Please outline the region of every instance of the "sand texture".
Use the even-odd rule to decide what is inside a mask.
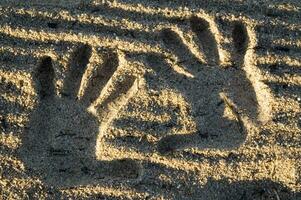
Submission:
[[[232,1],[220,0],[140,0],[73,0],[34,0],[30,1],[0,0],[0,199],[140,199],[261,200],[301,200],[301,2],[297,0],[236,0]]]

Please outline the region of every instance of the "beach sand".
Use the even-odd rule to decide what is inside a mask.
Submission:
[[[96,0],[92,1],[34,0],[30,1],[2,0],[0,4],[0,192],[0,199],[212,199],[273,199],[278,200],[301,199],[301,29],[301,4],[299,0],[289,0],[284,2],[280,0],[236,0],[232,1],[218,0],[158,0],[154,1],[140,0]]]

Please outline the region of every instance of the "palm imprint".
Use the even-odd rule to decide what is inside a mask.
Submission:
[[[160,31],[159,36],[164,45],[169,51],[177,56],[179,62],[185,71],[193,75],[192,77],[176,72],[173,67],[161,56],[156,54],[148,55],[146,59],[147,64],[161,79],[169,88],[174,89],[184,96],[191,106],[191,115],[196,122],[197,130],[193,133],[188,133],[172,134],[162,137],[158,144],[158,151],[162,153],[168,153],[173,151],[191,147],[206,148],[215,148],[222,149],[239,147],[245,140],[247,135],[246,122],[242,120],[242,116],[247,116],[252,120],[257,121],[260,112],[257,98],[258,94],[254,87],[245,70],[247,63],[245,57],[249,47],[250,40],[247,29],[244,24],[238,22],[234,24],[232,31],[232,44],[234,51],[232,54],[232,66],[225,67],[220,65],[220,60],[219,47],[215,37],[210,28],[209,22],[203,19],[192,17],[190,21],[190,27],[204,55],[206,63],[201,63],[197,57],[193,54],[188,46],[184,44],[182,39],[177,32],[169,28]]]
[[[63,88],[60,94],[56,94],[54,82],[55,76],[51,58],[47,56],[43,58],[34,75],[36,89],[39,96],[39,102],[32,115],[24,138],[20,153],[28,169],[32,171],[37,175],[42,176],[46,183],[58,186],[70,186],[78,184],[91,184],[105,178],[134,179],[138,177],[140,172],[140,165],[133,160],[129,159],[124,159],[109,161],[103,161],[97,160],[97,146],[106,131],[107,127],[114,118],[119,110],[125,105],[138,88],[136,77],[128,75],[114,85],[113,90],[100,101],[97,101],[98,97],[117,69],[119,63],[117,54],[110,51],[105,51],[102,65],[95,67],[88,80],[82,96],[78,97],[83,77],[93,49],[87,45],[82,45],[75,50],[69,62],[68,73],[64,81]],[[92,105],[94,112],[88,112],[88,108]]]

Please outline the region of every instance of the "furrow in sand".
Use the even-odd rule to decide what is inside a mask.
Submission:
[[[186,161],[182,159],[166,158],[166,157],[157,155],[153,156],[146,156],[141,153],[133,152],[125,152],[124,150],[110,148],[110,159],[125,157],[130,157],[141,161],[147,163],[149,162],[161,164],[169,168],[194,172],[198,172],[200,176],[216,175],[216,170],[224,177],[234,178],[235,177],[239,177],[243,179],[246,179],[251,176],[254,177],[254,171],[259,171],[260,173],[255,174],[256,178],[271,177],[275,178],[284,179],[287,183],[288,179],[290,183],[296,183],[296,170],[297,164],[295,159],[289,159],[280,157],[275,160],[269,161],[265,161],[263,160],[259,162],[251,161],[245,161],[239,162],[233,165],[229,165],[224,161],[213,164],[206,162],[202,162]],[[276,173],[273,171],[275,170],[279,171]],[[286,170],[280,173],[278,173],[282,170]],[[274,149],[277,153],[277,148]],[[281,152],[278,153],[283,154],[283,152],[279,153]]]
[[[4,26],[0,27],[0,32],[6,34],[19,38],[26,39],[30,38],[31,40],[38,41],[65,41],[77,43],[77,42],[86,43],[94,47],[108,47],[123,50],[129,52],[142,52],[146,53],[153,52],[164,52],[159,45],[151,46],[151,45],[139,42],[131,42],[123,41],[117,38],[113,37],[104,37],[100,35],[92,34],[94,35],[86,34],[81,34],[62,32],[58,33],[49,31],[42,31],[27,30],[18,28],[14,28],[5,24]]]

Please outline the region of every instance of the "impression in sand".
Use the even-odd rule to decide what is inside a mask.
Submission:
[[[136,77],[125,75],[123,80],[120,80],[111,92],[100,103],[96,101],[102,90],[105,90],[105,86],[117,69],[119,62],[117,54],[111,51],[104,51],[104,62],[94,70],[87,85],[83,96],[79,100],[78,95],[83,77],[92,51],[90,46],[81,44],[74,52],[69,62],[68,74],[65,79],[63,89],[61,93],[55,92],[54,78],[54,69],[52,63],[51,57],[47,56],[42,59],[34,74],[36,90],[39,96],[39,101],[38,105],[34,110],[28,125],[29,128],[23,138],[23,144],[20,149],[20,153],[28,169],[43,177],[48,184],[59,186],[71,186],[82,184],[91,184],[94,182],[108,177],[120,179],[125,178],[130,179],[134,179],[138,177],[141,169],[141,165],[130,159],[124,159],[109,161],[97,161],[96,153],[97,143],[101,141],[108,125],[114,118],[118,111],[138,89]],[[91,105],[95,100],[95,104]]]

